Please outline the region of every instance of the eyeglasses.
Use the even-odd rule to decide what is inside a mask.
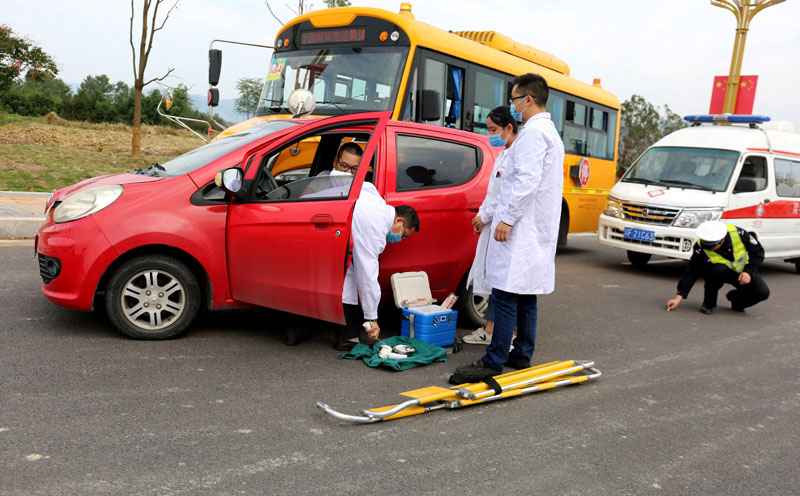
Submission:
[[[356,171],[358,164],[352,165],[349,164],[345,162],[339,161],[337,158],[337,162],[339,166],[343,171],[352,172]]]
[[[530,96],[533,98],[533,96],[531,95],[519,95],[521,96],[511,97],[509,100],[509,105],[513,105],[515,100],[516,100]]]

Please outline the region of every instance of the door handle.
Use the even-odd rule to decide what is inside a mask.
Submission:
[[[763,202],[765,204],[770,203],[771,200],[769,199],[764,199]]]
[[[480,207],[482,203],[480,202],[473,202],[469,204],[469,210],[472,212],[478,212]]]
[[[329,230],[333,224],[333,217],[329,214],[316,214],[312,216],[311,221],[314,230],[320,231]]]

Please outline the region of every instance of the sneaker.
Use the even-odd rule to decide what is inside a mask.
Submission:
[[[460,380],[459,382],[477,382],[481,381],[487,377],[498,375],[502,371],[495,370],[484,365],[484,363],[480,359],[470,364],[456,368],[454,376],[458,376]]]
[[[470,344],[487,345],[491,343],[492,338],[492,334],[488,334],[482,326],[473,332],[463,337],[463,342]]]
[[[509,356],[506,362],[505,361],[505,366],[519,370],[529,368],[531,367],[531,363],[526,359],[522,357]]]

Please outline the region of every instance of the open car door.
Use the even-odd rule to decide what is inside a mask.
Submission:
[[[343,116],[324,119],[301,126],[279,143],[265,149],[253,151],[243,162],[251,164],[245,174],[245,185],[249,185],[246,199],[233,201],[229,209],[227,228],[227,252],[231,290],[235,300],[336,323],[345,323],[341,300],[352,213],[378,144],[391,114],[387,112]],[[317,142],[313,163],[295,165],[298,169],[318,173],[321,167],[330,167],[332,159],[341,143],[355,140],[364,149],[362,158],[349,186],[341,184],[341,177],[327,185],[323,176],[297,179],[299,175],[292,175],[289,182],[282,181],[288,174],[276,174],[281,185],[272,174],[272,170],[281,170],[280,161],[291,155],[301,142],[306,146]]]

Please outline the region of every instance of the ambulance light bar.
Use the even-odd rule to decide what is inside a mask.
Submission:
[[[717,123],[721,122],[755,124],[760,124],[771,120],[769,116],[753,115],[723,114],[717,114],[715,115],[688,115],[683,117],[685,121],[693,123]]]

